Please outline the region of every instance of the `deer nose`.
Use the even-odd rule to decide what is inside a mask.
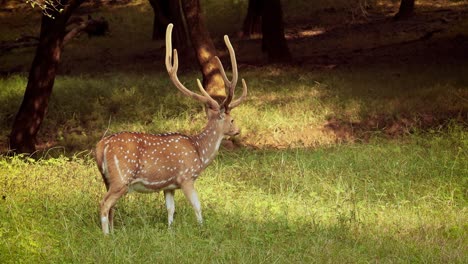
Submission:
[[[232,136],[236,136],[240,134],[241,131],[239,130],[241,129],[237,129],[233,131]]]

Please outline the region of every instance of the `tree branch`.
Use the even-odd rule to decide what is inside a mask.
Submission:
[[[84,31],[90,36],[102,36],[106,34],[109,30],[108,22],[102,17],[98,19],[94,19],[90,16],[88,16],[88,20],[84,21],[83,19],[79,18],[73,19],[69,21],[68,25],[77,24],[77,25],[66,33],[63,41],[65,46],[70,40]]]
[[[64,35],[63,44],[65,45],[72,39],[78,35],[88,27],[92,20],[88,20],[80,23],[79,25],[67,32],[65,36]]]
[[[4,41],[0,42],[0,55],[14,49],[21,48],[36,46],[38,43],[38,39],[37,37],[29,36],[24,36],[14,41]]]

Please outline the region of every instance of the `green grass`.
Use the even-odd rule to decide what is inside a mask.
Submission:
[[[104,193],[104,187],[93,161],[86,153],[69,158],[43,159],[36,161],[23,157],[1,157],[0,253],[3,263],[22,262],[135,263],[152,261],[192,263],[196,262],[271,263],[360,263],[369,262],[398,263],[464,263],[468,262],[467,247],[467,146],[466,131],[454,126],[450,133],[439,133],[411,138],[405,143],[381,140],[366,144],[338,145],[328,148],[306,149],[293,149],[285,151],[259,150],[222,151],[220,155],[197,182],[206,224],[198,228],[191,206],[178,191],[176,197],[177,214],[174,229],[168,230],[166,226],[166,212],[162,195],[131,194],[120,200],[117,211],[115,233],[108,237],[102,235],[98,220],[98,204]]]

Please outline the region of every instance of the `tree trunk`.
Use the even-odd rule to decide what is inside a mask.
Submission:
[[[185,26],[182,12],[180,2],[179,0],[149,0],[154,12],[153,30],[152,39],[157,40],[164,39],[167,26],[170,22],[174,24],[173,37],[173,47],[177,49],[179,53],[183,54],[186,50],[188,46],[188,42],[187,33]]]
[[[414,7],[415,1],[413,0],[401,0],[400,7],[398,12],[394,17],[395,20],[405,19],[410,17],[414,15]]]
[[[187,29],[185,25],[184,15],[182,9],[180,1],[184,0],[169,0],[169,22],[174,24],[174,41],[173,46],[178,49],[180,54],[184,54],[187,50],[189,46],[189,42]],[[164,28],[164,32],[167,27],[167,24]]]
[[[36,53],[30,69],[28,81],[22,103],[13,123],[12,130],[10,136],[10,149],[17,153],[33,153],[36,149],[36,137],[45,115],[47,111],[49,99],[54,84],[57,68],[60,61],[67,22],[71,14],[84,0],[78,0],[76,1],[63,1],[66,8],[62,13],[54,12],[53,19],[43,14],[41,25],[41,29],[39,43],[36,49]]]
[[[171,1],[165,0],[149,0],[154,12],[153,29],[152,38],[153,40],[164,39],[165,35],[165,31],[167,26],[170,22],[169,21],[169,2]]]
[[[279,62],[287,62],[291,60],[291,56],[284,34],[284,28],[282,15],[281,0],[259,0],[263,2],[262,13],[262,49],[267,53],[269,61],[274,63]]]
[[[186,17],[187,25],[193,48],[194,48],[203,76],[203,84],[205,89],[211,97],[221,103],[226,97],[225,85],[219,69],[214,57],[218,55],[206,26],[205,22],[200,6],[199,0],[184,0],[182,6]]]
[[[249,0],[247,14],[244,20],[241,35],[245,38],[250,38],[252,35],[261,33],[261,24],[262,0]]]

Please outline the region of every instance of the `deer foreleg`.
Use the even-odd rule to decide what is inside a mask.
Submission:
[[[195,189],[193,183],[194,185],[193,181],[191,181],[181,186],[182,189],[186,197],[190,202],[195,212],[196,217],[199,224],[202,225],[203,221],[200,202],[198,198],[198,195]]]

